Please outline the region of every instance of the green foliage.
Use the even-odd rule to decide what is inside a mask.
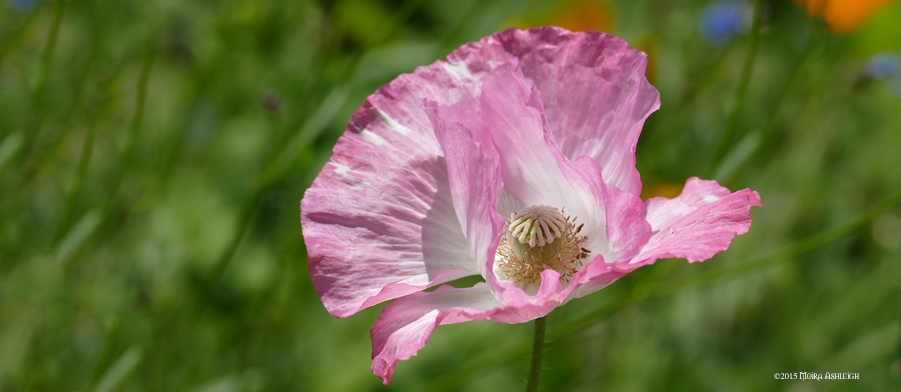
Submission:
[[[497,31],[520,15],[550,14],[573,2],[494,0],[179,1],[49,0],[24,8],[7,1],[0,10],[0,391],[205,391],[516,390],[525,387],[532,327],[483,321],[440,327],[417,357],[401,363],[389,387],[371,374],[369,330],[381,305],[340,321],[325,312],[307,275],[297,202],[327,159],[350,116],[368,94],[397,75],[439,59],[458,46]],[[889,369],[901,356],[901,213],[896,207],[901,186],[901,99],[886,82],[865,75],[866,57],[879,50],[899,50],[901,11],[894,6],[850,37],[825,34],[788,1],[764,1],[761,34],[745,97],[735,116],[734,137],[717,168],[710,165],[732,109],[748,50],[747,35],[716,47],[697,33],[697,18],[706,1],[617,1],[616,34],[651,54],[663,105],[650,119],[638,147],[638,164],[647,189],[711,173],[734,189],[750,187],[760,192],[764,208],[754,209],[751,233],[736,238],[730,250],[700,265],[667,259],[633,273],[598,293],[570,303],[550,314],[542,384],[545,390],[606,390],[619,391],[898,390],[901,381]],[[859,372],[860,380],[806,382],[773,380],[773,372]]]

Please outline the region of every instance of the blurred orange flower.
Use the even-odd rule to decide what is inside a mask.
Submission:
[[[642,189],[640,196],[643,201],[655,197],[663,197],[671,199],[679,196],[682,192],[684,186],[666,182],[654,181],[645,185]]]
[[[575,32],[593,30],[611,33],[616,16],[616,10],[613,4],[603,0],[575,0],[562,2],[547,12],[516,16],[505,23],[505,27],[514,27],[525,29],[547,25],[554,25]]]
[[[555,15],[551,16],[549,21],[551,25],[559,26],[574,32],[578,32],[588,30],[593,30],[606,32],[610,32],[615,18],[615,11],[612,5],[608,3],[600,1],[577,1],[559,10]]]
[[[887,5],[897,2],[897,0],[794,0],[796,4],[805,9],[811,18],[820,18],[825,21],[828,29],[833,32],[842,34],[852,32],[861,26],[872,16]]]

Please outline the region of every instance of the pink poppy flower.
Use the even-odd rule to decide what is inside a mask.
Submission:
[[[645,79],[646,56],[616,37],[595,31],[573,33],[553,26],[524,30],[511,29],[462,46],[443,60],[402,75],[372,94],[353,115],[332,156],[301,201],[301,220],[309,257],[309,274],[325,307],[334,316],[344,318],[368,307],[391,299],[372,328],[373,370],[387,385],[399,360],[415,355],[438,325],[481,319],[517,324],[541,317],[570,300],[595,292],[630,272],[659,258],[680,257],[692,262],[707,259],[728,247],[735,235],[746,233],[751,223],[750,206],[760,206],[759,195],[748,188],[734,193],[712,181],[689,178],[681,195],[671,200],[660,197],[641,202],[641,182],[635,166],[635,146],[645,119],[659,107],[659,93]],[[427,293],[424,289],[470,275],[481,275],[486,281],[463,289],[445,285]]]

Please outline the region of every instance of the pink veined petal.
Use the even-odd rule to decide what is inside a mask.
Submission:
[[[444,154],[449,177],[450,190],[457,216],[469,245],[470,255],[484,276],[493,260],[504,226],[504,218],[499,215],[496,209],[502,190],[502,185],[497,153],[491,143],[486,124],[473,112],[458,105],[440,106],[434,102],[426,102],[426,109]]]
[[[346,317],[366,307],[464,276],[478,274],[479,268],[469,255],[468,246],[454,208],[442,153],[422,104],[423,97],[443,104],[458,103],[473,107],[477,101],[480,88],[477,76],[469,75],[464,65],[453,65],[439,61],[427,67],[420,67],[412,74],[402,75],[370,96],[353,116],[347,130],[335,146],[331,159],[305,194],[301,204],[301,221],[309,255],[308,265],[311,278],[327,310],[336,317]]]
[[[638,196],[624,191],[603,181],[601,168],[596,161],[588,157],[581,157],[571,164],[597,194],[596,199],[603,200],[606,220],[606,235],[608,250],[604,256],[606,261],[611,263],[626,259],[630,259],[639,252],[652,235],[651,226],[644,217],[644,204]],[[588,248],[595,246],[589,237]],[[565,157],[559,155],[558,160],[565,161]]]
[[[667,199],[662,197],[652,198],[647,201],[647,218],[655,233],[639,254],[631,260],[629,264],[647,264],[659,258],[677,257],[686,259],[690,262],[703,261],[728,248],[734,237],[747,232],[751,224],[750,206],[762,207],[758,192],[746,189],[732,193],[714,181],[693,177],[688,179],[682,193],[674,199]]]
[[[640,177],[635,167],[635,149],[642,126],[647,117],[660,106],[659,93],[645,79],[646,54],[632,48],[624,41],[614,36],[594,31],[575,33],[556,27],[543,27],[524,31],[511,29],[464,46],[448,56],[449,61],[464,62],[473,73],[489,71],[513,58],[520,58],[523,75],[532,80],[540,94],[546,115],[555,139],[562,153],[572,161],[583,155],[593,158],[602,166],[605,182],[637,196],[641,189]]]
[[[503,302],[514,300],[522,306],[534,304],[535,299],[524,299],[525,293],[520,289],[509,285],[501,286],[493,272],[496,251],[505,223],[504,218],[498,214],[496,207],[499,203],[502,186],[499,162],[499,155],[491,139],[489,125],[483,121],[479,114],[457,105],[441,106],[429,101],[426,106],[440,144],[445,154],[454,203],[459,221],[463,222],[464,232],[470,245],[469,249],[474,260],[482,266],[481,272],[487,279],[489,289]],[[535,318],[543,315],[533,312]],[[554,306],[547,308],[548,313]]]
[[[750,189],[741,190],[734,193],[712,181],[691,177],[686,183],[681,195],[673,199],[659,197],[650,199],[646,202],[647,218],[654,232],[647,244],[643,247],[640,253],[630,260],[616,263],[608,273],[598,277],[578,290],[576,297],[587,295],[604,287],[617,279],[642,266],[651,264],[658,259],[674,257],[685,258],[690,262],[703,261],[728,248],[735,236],[746,233],[751,225],[750,207],[754,206],[761,207],[759,195]]]
[[[311,278],[327,310],[336,317],[346,317],[366,307],[420,290],[429,286],[478,273],[478,269],[469,256],[466,241],[459,227],[446,183],[436,163],[424,158],[418,163],[424,174],[406,174],[387,171],[380,177],[370,168],[363,167],[353,170],[341,163],[328,165],[319,176],[331,177],[308,190],[301,205],[303,230],[309,256],[308,266]],[[350,184],[332,181],[341,177],[347,178]],[[358,181],[364,189],[349,190]]]
[[[604,222],[603,203],[595,198],[588,185],[584,183],[565,159],[559,163],[554,151],[553,141],[546,139],[546,122],[538,95],[529,81],[523,77],[515,59],[496,69],[483,84],[479,111],[489,130],[493,142],[498,152],[504,185],[510,193],[525,205],[547,205],[557,208],[565,208],[567,213],[578,218],[589,232],[603,232]]]
[[[500,158],[504,183],[511,193],[526,205],[546,204],[558,208],[565,208],[566,212],[577,219],[575,223],[584,225],[582,233],[590,238],[584,246],[592,252],[592,257],[600,255],[609,263],[633,256],[650,236],[650,227],[643,217],[643,205],[638,197],[605,183],[600,165],[589,157],[583,157],[572,163],[558,150],[543,114],[543,110],[535,89],[519,72],[515,60],[498,68],[483,84],[480,111],[488,126]]]
[[[488,317],[484,312],[502,306],[484,283],[478,283],[473,287],[460,290],[445,284],[434,291],[416,293],[397,299],[385,307],[371,330],[373,345],[373,362],[371,368],[374,374],[382,379],[384,384],[388,385],[398,361],[408,359],[417,353],[427,342],[431,333],[438,325],[458,323]]]

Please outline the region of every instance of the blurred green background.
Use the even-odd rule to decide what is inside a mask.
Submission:
[[[506,28],[556,24],[572,29],[600,29],[617,35],[650,55],[649,79],[661,92],[662,107],[647,122],[637,150],[646,196],[676,196],[688,176],[715,178],[735,189],[750,187],[760,192],[764,207],[752,209],[753,227],[727,251],[700,265],[667,259],[637,271],[600,292],[558,308],[550,316],[543,385],[545,391],[901,391],[901,211],[901,87],[901,6],[890,5],[853,33],[840,36],[825,31],[788,0],[763,0],[759,41],[741,108],[731,118],[753,34],[751,2],[660,1],[378,0],[222,1],[4,0],[0,12],[0,391],[212,391],[522,390],[526,376],[533,325],[480,321],[438,328],[420,355],[400,363],[389,387],[370,373],[370,329],[382,304],[341,321],[327,314],[308,279],[298,202],[327,159],[350,116],[367,95],[399,74],[442,58],[458,46]],[[774,381],[774,372],[859,372],[859,381]]]

